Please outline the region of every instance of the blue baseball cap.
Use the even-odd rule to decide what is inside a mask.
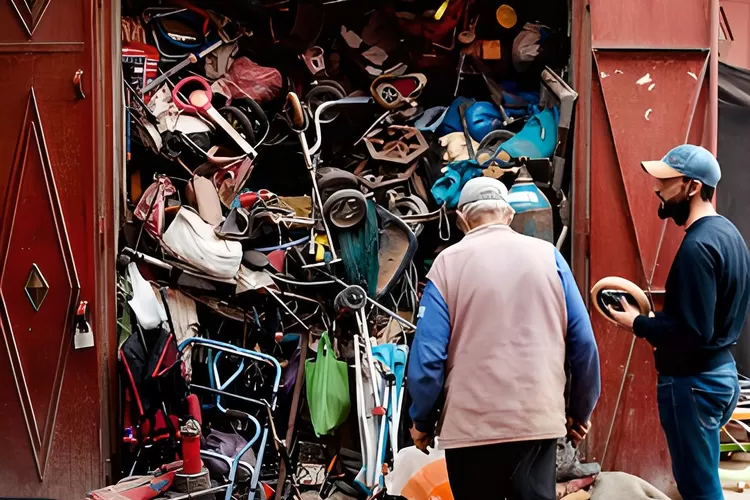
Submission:
[[[671,149],[660,161],[646,161],[642,162],[643,169],[652,176],[659,179],[667,179],[681,177],[687,177],[701,182],[705,185],[715,188],[721,177],[721,169],[714,155],[703,147],[689,144],[684,144]]]

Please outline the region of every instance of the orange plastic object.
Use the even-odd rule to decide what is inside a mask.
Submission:
[[[449,485],[447,470],[445,459],[441,459],[427,465],[421,469],[410,478],[405,487],[402,488],[401,495],[409,500],[453,500],[453,495]]]
[[[514,9],[510,5],[504,4],[497,9],[496,14],[496,19],[499,25],[507,29],[514,27],[517,22],[517,15]]]
[[[501,44],[499,40],[482,40],[481,43],[481,51],[482,59],[487,60],[500,60],[502,57],[502,51]]]

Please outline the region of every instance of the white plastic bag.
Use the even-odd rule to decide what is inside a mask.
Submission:
[[[409,500],[454,500],[448,482],[447,468],[445,462],[445,452],[439,448],[436,437],[436,449],[428,448],[429,454],[424,453],[413,446],[400,450],[394,459],[393,471],[385,477],[385,483],[389,495],[402,496]]]
[[[166,313],[161,303],[156,297],[150,284],[144,279],[140,273],[136,263],[130,263],[128,266],[128,272],[132,288],[133,298],[128,302],[135,315],[139,325],[144,330],[151,330],[159,327],[162,323],[167,321]]]
[[[524,72],[539,55],[541,51],[540,43],[542,26],[537,24],[526,23],[521,31],[514,40],[512,50],[512,59],[515,69],[519,72]]]

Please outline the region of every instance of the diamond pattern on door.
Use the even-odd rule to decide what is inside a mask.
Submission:
[[[0,328],[8,354],[39,477],[43,479],[51,447],[66,361],[72,344],[73,311],[78,299],[80,286],[67,232],[35,95],[32,88],[15,153],[3,215],[0,267]]]
[[[17,13],[27,33],[31,37],[42,19],[51,0],[9,0]]]

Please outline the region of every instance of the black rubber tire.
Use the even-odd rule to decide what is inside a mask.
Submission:
[[[334,87],[340,92],[342,96],[346,96],[346,91],[342,85],[338,82],[335,80],[325,79],[327,80],[317,80],[317,85],[319,86],[323,85],[327,86]]]
[[[337,295],[334,301],[334,304],[337,309],[346,309],[354,311],[357,311],[365,307],[367,294],[363,288],[357,285],[351,285]]]
[[[233,106],[225,106],[218,111],[230,124],[250,144],[254,144],[256,141],[254,130],[251,122],[242,110]],[[238,129],[235,123],[239,124],[241,129]],[[231,120],[227,118],[230,116]]]
[[[323,103],[344,98],[344,93],[334,86],[319,84],[312,88],[307,94],[305,99],[310,109],[312,115],[314,116],[317,109]],[[330,110],[321,114],[320,121],[322,123],[329,123],[333,121],[338,117],[340,113],[334,110]],[[322,97],[330,97],[327,99]]]
[[[255,135],[257,141],[262,141],[265,136],[267,136],[270,130],[270,124],[267,115],[261,106],[253,99],[246,97],[248,98],[239,99],[234,101],[237,107],[247,107],[251,113],[250,120],[252,124],[256,120],[259,126],[257,128],[253,127]],[[256,146],[261,144],[259,142]]]

